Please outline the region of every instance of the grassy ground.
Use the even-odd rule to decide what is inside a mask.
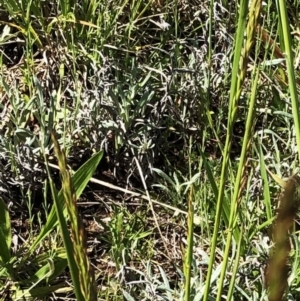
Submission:
[[[0,3],[0,157],[0,239],[4,242],[0,255],[0,300],[281,300],[284,291],[287,300],[298,300],[300,275],[298,227],[296,213],[298,209],[298,177],[282,181],[297,172],[299,161],[300,130],[297,92],[299,88],[299,1],[251,1],[152,1],[73,1],[10,0]],[[278,183],[285,188],[281,195]]]

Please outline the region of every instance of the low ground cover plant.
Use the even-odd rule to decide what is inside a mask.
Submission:
[[[298,170],[300,150],[299,99],[299,1],[228,1],[222,0],[200,1],[55,1],[0,1],[0,241],[0,300],[206,300],[299,300],[299,244],[298,233],[299,185]]]

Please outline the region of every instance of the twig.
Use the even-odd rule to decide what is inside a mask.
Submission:
[[[187,212],[167,204],[162,203],[156,200],[151,199],[150,196],[144,195],[140,193],[134,192],[124,188],[120,187],[98,179],[92,177],[90,180],[90,182],[95,183],[108,188],[115,190],[120,191],[126,194],[129,194],[133,196],[141,198],[153,203],[169,209],[186,215],[188,214]],[[48,163],[48,165],[52,168],[59,170],[59,169],[58,165],[52,163]],[[148,191],[146,191],[147,193],[148,194]],[[73,172],[72,169],[71,172]]]

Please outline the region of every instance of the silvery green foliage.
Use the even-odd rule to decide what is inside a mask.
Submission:
[[[182,295],[177,289],[171,288],[171,284],[169,282],[168,277],[163,269],[159,266],[154,266],[149,260],[144,266],[143,272],[132,268],[127,268],[129,272],[135,274],[139,280],[125,282],[126,289],[123,290],[123,293],[126,300],[136,300],[136,294],[134,297],[130,294],[131,290],[134,292],[139,292],[139,299],[144,301],[149,300],[163,300],[168,301],[183,300]],[[158,269],[158,272],[154,272],[154,269]]]
[[[199,124],[204,117],[205,107],[208,93],[218,94],[223,88],[222,79],[230,59],[229,55],[231,40],[222,23],[223,15],[230,14],[217,4],[213,10],[215,22],[212,48],[218,49],[211,59],[211,67],[206,63],[208,51],[207,46],[208,28],[206,23],[208,15],[207,2],[200,6],[191,6],[189,2],[183,1],[180,13],[183,18],[193,16],[190,22],[184,23],[183,32],[188,33],[194,28],[203,23],[201,35],[178,41],[178,45],[172,43],[163,49],[156,47],[142,50],[136,55],[126,57],[121,51],[119,55],[111,56],[105,49],[85,49],[83,44],[78,45],[78,60],[82,63],[71,62],[72,58],[61,45],[52,45],[52,52],[44,52],[44,59],[47,63],[46,76],[34,82],[36,86],[40,85],[37,95],[39,105],[33,106],[34,113],[43,119],[42,113],[50,109],[44,122],[45,128],[53,113],[57,117],[53,122],[53,128],[64,137],[62,142],[65,146],[70,159],[75,160],[103,148],[113,166],[115,175],[127,176],[129,183],[131,177],[139,177],[134,158],[138,159],[146,179],[154,177],[152,167],[162,168],[166,158],[178,153],[178,149],[186,147],[189,138],[192,134],[196,140],[200,138],[197,133],[202,131]],[[173,30],[175,16],[167,15],[153,20],[154,24],[149,21],[149,25],[163,24],[160,31],[165,33]],[[61,77],[59,72],[60,64],[67,66],[69,73]],[[45,137],[44,146],[49,147],[49,129],[44,128]],[[17,123],[9,129],[11,134],[17,126],[23,130],[20,119],[16,119]],[[76,74],[71,74],[72,63],[77,67]],[[18,109],[27,104],[19,98]],[[212,75],[211,82],[206,81],[210,70]],[[55,95],[56,99],[51,100],[51,95]],[[16,110],[10,115],[14,116]]]
[[[0,177],[0,188],[4,193],[11,197],[10,192],[11,191],[10,187],[17,187],[25,190],[29,189],[34,190],[41,188],[42,183],[46,177],[45,171],[44,171],[41,163],[37,161],[37,159],[30,145],[25,144],[27,143],[13,145],[7,138],[2,137],[0,141],[0,158],[2,162],[1,164]]]
[[[176,272],[179,278],[176,282],[176,286],[172,281],[170,275],[160,266],[148,261],[144,266],[142,271],[126,267],[126,269],[135,275],[139,280],[123,282],[126,288],[123,291],[125,299],[129,300],[137,298],[136,291],[139,295],[139,300],[154,300],[177,301],[184,301],[184,275],[181,269],[177,267]],[[191,300],[199,301],[202,300],[205,286],[204,278],[202,274],[202,268],[208,264],[209,256],[202,250],[198,248],[196,252],[197,256],[196,255],[193,261],[193,271],[191,279]],[[214,270],[211,281],[214,285],[220,275],[222,264],[218,264]],[[212,298],[216,292],[212,291]]]

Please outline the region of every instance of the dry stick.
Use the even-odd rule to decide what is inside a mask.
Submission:
[[[142,170],[138,161],[135,156],[134,158],[139,171],[140,177],[142,181],[147,197],[149,202],[152,213],[155,223],[160,235],[164,246],[167,254],[168,254],[169,258],[171,258],[166,244],[165,239],[163,235],[159,226],[159,224],[157,220],[156,215],[151,198],[150,197],[143,175]]]
[[[124,188],[114,185],[104,181],[102,181],[92,177],[90,180],[90,182],[98,184],[102,186],[126,193],[136,197],[139,197],[153,203],[180,213],[187,215],[188,213],[185,211],[169,205],[167,204],[162,203],[156,200],[151,199],[147,190],[147,196],[140,193],[134,192]],[[59,169],[58,165],[50,163],[48,163],[48,165],[52,168],[60,170]]]
[[[173,210],[184,214],[187,215],[187,212],[184,211],[166,204],[161,203],[150,198],[150,197],[144,178],[138,161],[135,157],[135,159],[140,175],[146,194],[146,196],[142,194],[134,192],[106,182],[93,178],[90,179],[90,182],[96,183],[106,187],[121,191],[146,200],[149,202],[152,213],[155,223],[160,235],[165,249],[169,257],[170,258],[171,258],[166,244],[165,239],[162,233],[158,222],[156,216],[153,204],[154,203]],[[60,168],[56,165],[51,163],[48,163],[49,166],[56,169]]]

